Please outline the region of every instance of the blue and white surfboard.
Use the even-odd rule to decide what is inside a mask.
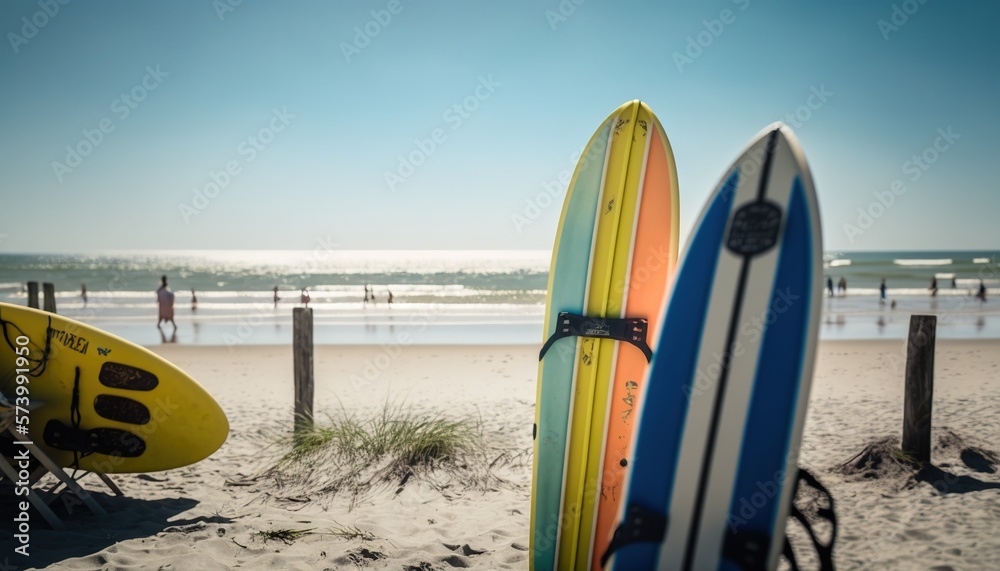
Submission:
[[[821,298],[822,254],[820,219],[813,182],[801,148],[789,128],[777,122],[760,133],[728,171],[708,201],[690,240],[666,308],[665,319],[643,396],[641,417],[621,515],[605,568],[618,570],[775,569],[783,546],[785,525],[796,482],[796,462],[812,378]]]

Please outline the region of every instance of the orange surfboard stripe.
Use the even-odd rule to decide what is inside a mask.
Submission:
[[[645,316],[648,320],[647,340],[652,347],[658,335],[660,313],[669,279],[676,263],[676,248],[673,237],[664,243],[662,229],[674,219],[672,196],[675,184],[672,169],[659,127],[651,125],[651,135],[629,279],[625,316]],[[600,569],[600,557],[607,548],[617,522],[627,468],[621,461],[630,457],[638,401],[648,364],[643,354],[630,344],[619,343],[608,421],[602,480],[592,554],[592,569]]]

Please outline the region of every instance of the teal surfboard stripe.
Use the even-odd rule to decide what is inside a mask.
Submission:
[[[555,562],[565,459],[577,342],[572,338],[558,341],[545,356],[542,365],[539,423],[537,428],[538,452],[536,459],[538,469],[535,484],[535,521],[534,568],[538,571],[552,569]],[[545,340],[555,332],[559,312],[565,311],[583,315],[590,267],[590,259],[601,187],[612,123],[608,120],[591,146],[587,148],[574,187],[568,190],[570,197],[552,271],[554,272],[548,322],[545,331]]]

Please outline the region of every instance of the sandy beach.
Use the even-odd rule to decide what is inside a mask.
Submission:
[[[454,465],[417,472],[398,481],[376,481],[365,494],[320,494],[281,485],[264,473],[285,450],[280,443],[292,426],[292,358],[290,346],[208,347],[162,346],[154,350],[200,379],[225,409],[232,425],[229,439],[219,452],[198,464],[173,471],[116,477],[126,497],[114,497],[95,479],[84,480],[110,515],[101,519],[78,509],[64,515],[71,531],[57,534],[39,523],[32,532],[30,562],[14,554],[8,542],[2,547],[7,569],[447,569],[454,568],[527,569],[531,439],[537,355],[535,346],[404,346],[316,347],[316,417],[343,409],[361,416],[378,414],[389,401],[420,412],[481,423],[484,450]],[[914,480],[909,473],[873,470],[867,478],[835,471],[877,438],[900,435],[905,348],[901,341],[828,341],[821,343],[800,464],[819,476],[834,494],[841,529],[835,557],[841,569],[994,569],[1000,567],[1000,540],[992,530],[1000,517],[1000,478],[994,461],[976,449],[996,450],[1000,437],[999,341],[940,341],[937,350],[935,398],[935,470]],[[295,539],[266,538],[262,532],[309,531]]]

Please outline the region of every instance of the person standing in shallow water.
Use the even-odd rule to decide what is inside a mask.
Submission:
[[[161,277],[161,285],[156,292],[158,305],[158,320],[157,327],[160,328],[163,322],[167,322],[171,323],[176,331],[177,326],[174,320],[174,294],[168,289],[167,278],[165,275]]]
[[[933,297],[936,296],[938,291],[937,280],[936,276],[932,278],[930,287],[927,289],[929,289],[931,293],[929,294]]]
[[[986,290],[985,285],[983,280],[981,278],[977,295],[976,297],[981,301],[984,302],[986,301]]]
[[[880,288],[880,304],[884,305],[886,301],[886,293],[887,291],[885,278],[882,278]]]
[[[834,289],[832,277],[827,276],[827,280],[826,283],[829,296],[832,297],[834,296]]]

